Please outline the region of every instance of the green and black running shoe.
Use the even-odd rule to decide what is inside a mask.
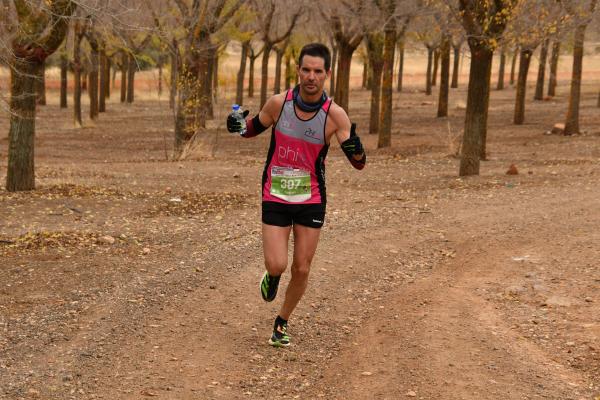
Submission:
[[[265,272],[262,278],[260,285],[261,294],[264,301],[270,302],[274,300],[277,294],[280,276],[273,277],[268,274],[268,272]]]
[[[287,323],[283,323],[274,327],[273,333],[271,337],[268,342],[271,346],[278,347],[286,347],[290,345],[290,338],[287,333]]]

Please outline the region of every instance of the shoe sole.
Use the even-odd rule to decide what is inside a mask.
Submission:
[[[289,342],[286,344],[280,342],[274,341],[271,339],[269,339],[268,342],[268,344],[274,347],[286,347],[290,346],[290,344]]]

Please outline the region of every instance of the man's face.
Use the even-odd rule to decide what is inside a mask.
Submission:
[[[323,58],[308,55],[304,55],[302,59],[302,64],[298,66],[298,72],[300,88],[306,95],[315,95],[320,94],[323,90],[326,79],[330,76],[330,71],[325,71],[325,62]]]

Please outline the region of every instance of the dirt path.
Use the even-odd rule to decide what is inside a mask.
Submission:
[[[490,204],[474,217],[472,212],[456,212],[446,209],[450,224],[447,239],[455,245],[456,257],[440,266],[435,273],[399,290],[386,298],[387,308],[376,318],[370,319],[349,345],[341,350],[339,358],[329,370],[321,386],[336,388],[333,397],[343,399],[390,399],[417,397],[427,399],[547,399],[587,399],[599,391],[598,382],[560,358],[566,344],[557,339],[550,346],[539,346],[528,338],[530,333],[514,322],[518,310],[498,304],[498,297],[527,302],[528,292],[548,278],[547,273],[554,274],[560,272],[566,253],[554,250],[578,247],[577,237],[552,237],[553,232],[564,230],[566,216],[580,214],[583,218],[569,219],[569,226],[590,227],[586,234],[599,237],[593,228],[599,218],[582,211],[594,206],[597,200],[592,194],[576,200],[553,198],[551,202],[534,197],[515,205]],[[544,301],[555,292],[544,288],[535,289],[547,291],[533,308],[551,318],[556,312]],[[598,310],[589,314],[591,307],[583,308],[584,319],[598,329]],[[588,336],[589,350],[596,347],[598,336]],[[568,296],[577,295],[577,282],[566,286],[574,292]],[[514,255],[528,255],[525,261],[513,261]],[[496,232],[491,237],[484,235],[494,224]],[[496,293],[495,287],[504,287],[504,292]],[[498,221],[497,214],[504,215],[503,221]],[[581,330],[584,323],[571,329]],[[519,227],[518,233],[512,231],[511,227]],[[590,259],[577,262],[595,262]]]
[[[592,255],[574,260],[564,257],[577,247],[597,240],[598,215],[589,212],[596,202],[596,192],[589,191],[571,199],[572,184],[542,189],[522,182],[518,193],[509,186],[497,186],[471,193],[471,208],[464,209],[464,197],[447,178],[436,196],[405,198],[363,189],[359,195],[348,196],[343,182],[334,185],[334,205],[315,260],[310,288],[291,323],[294,345],[288,350],[273,349],[265,344],[278,304],[262,304],[256,286],[263,267],[256,207],[227,213],[220,222],[227,231],[214,238],[214,231],[200,228],[192,221],[181,224],[178,235],[169,237],[181,245],[142,268],[138,264],[132,275],[99,304],[87,310],[78,321],[79,329],[69,340],[40,356],[32,365],[52,365],[43,387],[62,392],[68,384],[73,398],[134,399],[144,397],[176,399],[274,398],[275,394],[288,398],[389,399],[416,397],[426,399],[527,399],[589,399],[599,390],[592,379],[594,370],[573,367],[571,356],[579,347],[596,346],[598,325],[597,294],[580,285],[588,279],[560,284],[555,278],[568,271],[571,262],[590,266],[595,262]],[[570,326],[557,328],[562,338],[544,338],[543,330],[561,322],[562,308],[569,311]],[[380,174],[384,181],[398,179],[380,165],[366,174]],[[411,178],[408,166],[405,180],[417,179],[428,163],[420,162]],[[367,185],[372,176],[359,176],[352,186]],[[567,301],[563,306],[547,301],[553,297]],[[466,185],[486,186],[481,178]],[[599,278],[596,270],[589,269],[590,279]],[[556,231],[578,234],[555,237]],[[197,242],[184,243],[190,233]]]
[[[375,136],[364,137],[370,152],[368,168],[361,172],[351,171],[337,148],[332,148],[327,171],[329,200],[327,221],[311,274],[310,288],[290,323],[293,345],[284,351],[265,345],[281,299],[269,305],[259,299],[258,282],[263,270],[257,189],[267,137],[241,144],[230,137],[221,137],[221,150],[214,156],[178,163],[162,161],[164,132],[153,131],[157,118],[170,118],[160,105],[146,103],[127,109],[138,125],[149,124],[148,129],[131,132],[116,150],[111,148],[128,125],[117,111],[102,117],[120,129],[85,128],[75,138],[71,129],[56,129],[49,119],[40,134],[39,191],[29,194],[0,193],[0,258],[0,399],[262,399],[283,398],[316,399],[596,399],[600,394],[600,299],[598,183],[598,132],[571,138],[541,135],[548,120],[535,120],[527,126],[502,130],[513,100],[495,101],[495,112],[491,117],[491,160],[483,164],[481,177],[457,179],[457,160],[446,157],[445,122],[431,119],[420,95],[415,94],[400,105],[411,113],[398,113],[407,135],[396,135],[399,144],[390,150],[375,151]],[[516,162],[522,174],[512,177],[504,174],[509,163]],[[588,109],[584,112],[587,126],[598,126]],[[559,105],[536,103],[532,107],[555,107]],[[68,117],[51,108],[62,122]],[[461,117],[454,115],[450,121],[456,126]]]

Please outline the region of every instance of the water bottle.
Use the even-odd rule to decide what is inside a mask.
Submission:
[[[240,123],[242,127],[241,131],[239,132],[240,136],[246,132],[246,123],[245,119],[243,115],[243,112],[238,104],[234,104],[232,107],[232,114]]]

